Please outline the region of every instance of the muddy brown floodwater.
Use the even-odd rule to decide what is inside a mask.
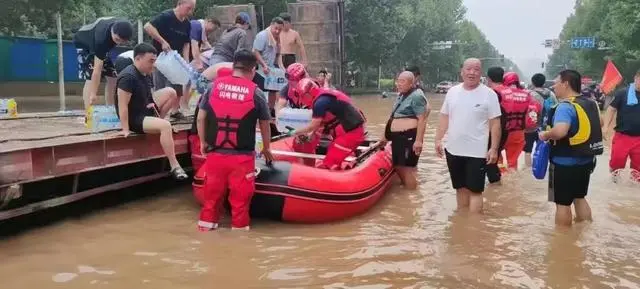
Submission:
[[[435,156],[433,146],[437,113],[432,113],[419,168],[420,190],[407,191],[395,185],[379,203],[365,214],[342,222],[319,225],[297,225],[255,220],[251,232],[233,232],[226,228],[210,233],[198,233],[195,227],[198,208],[187,185],[152,198],[123,204],[70,220],[64,220],[0,240],[0,272],[1,288],[275,288],[592,288],[640,288],[640,188],[628,183],[616,185],[609,180],[607,170],[608,155],[602,156],[592,179],[589,195],[595,222],[578,225],[567,231],[556,231],[553,224],[554,205],[546,202],[546,181],[535,181],[528,169],[506,176],[502,186],[489,187],[485,193],[486,207],[484,216],[472,217],[455,213],[455,194],[451,187],[445,162]],[[380,135],[393,100],[376,97],[359,97],[356,102],[367,114],[371,134]],[[442,102],[442,97],[433,97],[436,109]]]

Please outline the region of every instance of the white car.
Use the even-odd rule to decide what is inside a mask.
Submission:
[[[443,81],[439,83],[438,83],[435,89],[435,93],[440,93],[444,94],[454,85],[453,82],[447,81]]]

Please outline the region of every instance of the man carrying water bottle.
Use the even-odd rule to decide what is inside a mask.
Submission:
[[[233,65],[233,75],[216,78],[210,90],[202,96],[197,122],[197,129],[201,145],[202,154],[207,156],[206,179],[204,188],[203,205],[198,223],[199,231],[209,231],[217,228],[220,215],[219,206],[228,188],[232,216],[231,225],[233,229],[248,230],[250,224],[249,207],[255,188],[255,165],[256,123],[259,123],[263,143],[262,153],[267,163],[273,160],[270,150],[270,122],[271,118],[264,94],[252,81],[256,71],[257,61],[254,55],[248,50],[242,50],[235,53]]]
[[[164,11],[145,24],[144,28],[145,32],[153,38],[153,44],[156,50],[167,52],[174,50],[181,54],[186,62],[189,63],[191,25],[189,19],[195,8],[196,0],[178,0],[177,5],[174,9]],[[153,75],[155,88],[157,90],[167,87],[173,87],[181,99],[180,103],[188,105],[188,99],[189,95],[184,95],[182,85],[175,85],[169,82],[167,78],[160,72],[155,70]],[[178,103],[171,109],[175,111],[171,116],[175,118],[182,118],[183,116],[180,111]],[[181,107],[186,111],[189,107]]]

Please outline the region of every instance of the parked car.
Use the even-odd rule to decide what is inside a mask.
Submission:
[[[453,82],[449,81],[442,81],[436,85],[435,92],[436,93],[443,93],[441,94],[447,93],[447,92],[450,88],[454,86]]]

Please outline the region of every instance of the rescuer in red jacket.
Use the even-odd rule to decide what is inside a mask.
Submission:
[[[312,122],[306,127],[296,131],[294,135],[299,137],[313,133],[318,135],[327,134],[334,138],[329,146],[321,167],[333,170],[337,170],[341,168],[342,163],[346,157],[353,153],[364,140],[365,136],[365,131],[364,127],[365,121],[364,117],[360,111],[353,105],[350,98],[344,93],[334,89],[320,88],[316,82],[310,78],[306,78],[299,81],[296,91],[300,97],[311,97],[312,101]]]
[[[203,231],[214,229],[218,227],[220,204],[228,188],[232,216],[231,223],[232,229],[249,229],[250,221],[249,210],[255,184],[255,147],[256,125],[259,121],[263,142],[263,148],[262,152],[267,162],[274,160],[270,150],[270,122],[271,118],[265,94],[252,81],[257,64],[255,56],[249,50],[241,50],[236,53],[234,57],[232,76],[217,77],[210,90],[204,94],[200,102],[200,109],[198,117],[198,133],[201,144],[202,153],[207,155],[206,182],[204,188],[204,201],[198,224],[199,229]]]
[[[524,148],[525,144],[525,133],[526,119],[529,107],[533,99],[529,92],[522,88],[518,76],[515,72],[507,72],[504,76],[503,86],[499,86],[494,88],[501,97],[500,105],[504,110],[506,120],[504,129],[508,134],[504,148],[506,153],[508,168],[517,170],[518,159]]]

